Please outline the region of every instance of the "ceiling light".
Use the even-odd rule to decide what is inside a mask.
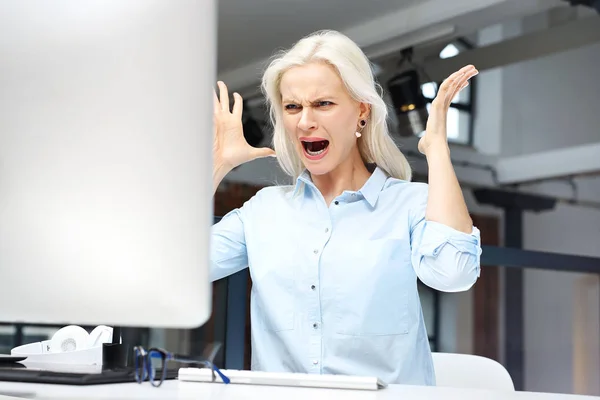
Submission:
[[[412,69],[401,73],[391,79],[388,83],[388,89],[398,121],[398,132],[400,136],[409,136],[418,135],[425,130],[428,114],[426,106],[427,102],[422,93],[419,76],[416,70]]]

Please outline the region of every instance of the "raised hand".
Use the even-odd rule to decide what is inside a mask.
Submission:
[[[425,133],[419,141],[418,148],[421,153],[426,154],[427,150],[433,145],[440,143],[447,145],[447,115],[450,104],[457,94],[470,84],[468,80],[479,73],[473,65],[468,65],[450,75],[440,86],[436,96],[431,105]]]
[[[219,93],[219,98],[214,91],[214,124],[213,157],[215,169],[230,170],[244,163],[261,157],[274,156],[275,152],[269,148],[255,148],[249,145],[245,139],[243,134],[242,117],[242,98],[238,93],[233,93],[234,99],[233,107],[230,111],[228,90],[224,82],[218,81]]]

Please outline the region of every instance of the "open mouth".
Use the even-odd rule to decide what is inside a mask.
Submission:
[[[309,158],[319,158],[323,156],[327,150],[329,145],[329,140],[319,140],[317,141],[302,141],[302,145],[306,153]]]

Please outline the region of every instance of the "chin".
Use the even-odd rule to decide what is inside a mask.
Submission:
[[[324,175],[332,171],[334,169],[329,166],[325,165],[318,165],[305,163],[305,168],[309,171],[311,175],[315,176]]]
[[[329,154],[322,159],[318,161],[311,160],[305,157],[302,157],[302,161],[305,168],[309,171],[311,175],[315,175],[315,176],[328,174],[334,170],[337,166],[335,161],[331,154]]]

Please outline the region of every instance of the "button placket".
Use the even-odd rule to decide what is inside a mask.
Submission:
[[[309,331],[308,334],[310,344],[307,354],[308,367],[311,372],[317,373],[321,370],[322,344],[322,332],[320,306],[319,272],[322,258],[325,254],[325,248],[331,236],[333,228],[333,220],[330,214],[329,218],[323,221],[321,227],[317,227],[320,233],[317,231],[315,236],[316,242],[313,248],[313,260],[314,270],[312,270],[307,286],[309,310],[305,322],[308,326]],[[335,202],[337,206],[341,202],[337,200]]]
[[[307,292],[307,304],[308,308],[305,322],[308,326],[308,334],[309,346],[306,355],[307,366],[310,371],[316,373],[320,372],[320,360],[322,349],[322,333],[319,328],[321,319],[320,308],[320,294],[317,288],[319,281],[319,273],[321,261],[325,250],[325,246],[329,238],[329,233],[331,229],[331,225],[327,221],[323,221],[321,226],[316,227],[318,230],[314,236],[315,242],[312,250],[313,254],[312,258],[310,276],[307,276],[308,280],[306,288]]]

